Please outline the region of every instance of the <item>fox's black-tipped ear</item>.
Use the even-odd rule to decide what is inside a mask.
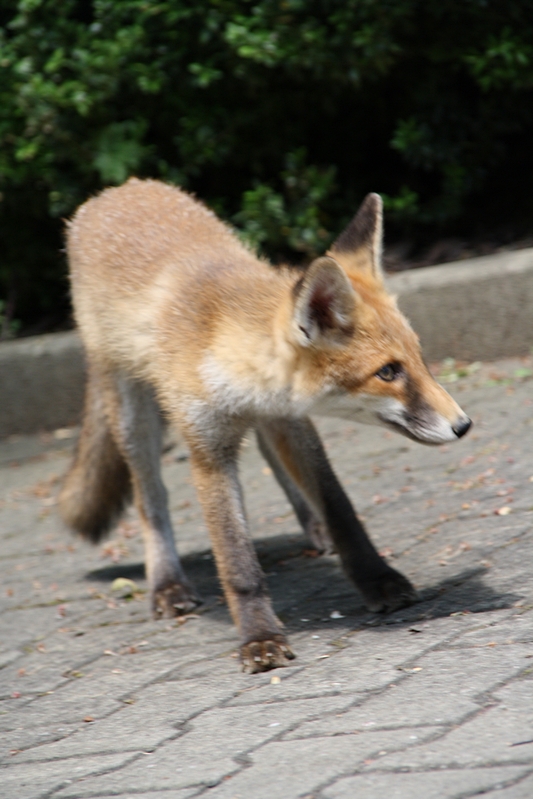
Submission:
[[[303,346],[340,346],[354,333],[353,311],[355,307],[356,295],[346,274],[338,263],[332,257],[321,257],[312,262],[301,279],[294,288],[294,301],[293,328],[296,339]]]
[[[366,197],[354,218],[336,240],[328,252],[333,258],[337,259],[348,272],[353,271],[370,270],[376,279],[382,279],[381,259],[382,255],[383,219],[383,204],[380,195],[371,192]]]

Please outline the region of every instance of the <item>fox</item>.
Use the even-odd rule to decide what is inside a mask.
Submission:
[[[158,180],[130,178],[123,186],[108,188],[79,207],[67,225],[66,238],[74,316],[86,353],[87,378],[82,425],[76,452],[59,497],[59,511],[66,525],[92,543],[100,542],[133,499],[141,522],[151,609],[156,619],[188,614],[202,602],[180,563],[160,469],[163,427],[167,423],[179,431],[187,445],[193,482],[206,522],[226,603],[240,636],[242,670],[252,674],[287,665],[295,657],[283,627],[275,613],[250,535],[238,473],[239,452],[244,436],[253,430],[260,450],[288,498],[304,531],[319,551],[332,547],[370,612],[388,612],[410,604],[418,598],[413,584],[379,555],[332,468],[311,417],[323,415],[383,426],[420,443],[438,445],[464,437],[472,421],[431,375],[423,359],[419,339],[386,288],[382,266],[382,200],[377,193],[368,194],[353,219],[325,253],[303,268],[273,266],[241,241],[234,230],[191,194]]]

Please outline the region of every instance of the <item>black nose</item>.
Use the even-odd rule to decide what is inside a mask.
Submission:
[[[461,438],[466,434],[472,425],[471,419],[466,418],[464,421],[462,421],[452,428],[457,437]]]

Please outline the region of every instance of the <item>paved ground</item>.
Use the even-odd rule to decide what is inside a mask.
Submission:
[[[221,598],[206,535],[190,482],[188,465],[179,446],[165,455],[165,477],[171,492],[173,517],[186,566],[206,600],[202,612],[180,623],[150,620],[143,576],[141,543],[134,515],[129,516],[110,540],[96,550],[70,537],[61,527],[53,507],[58,478],[67,467],[73,431],[7,441],[0,445],[0,769],[0,795],[5,799],[112,797],[144,799],[312,799],[444,799],[482,795],[495,799],[532,799],[533,786],[533,363],[528,359],[487,364],[449,386],[476,423],[474,431],[459,444],[429,449],[380,430],[330,422],[321,425],[331,457],[381,551],[420,589],[421,603],[385,618],[369,614],[340,571],[336,556],[315,557],[252,443],[245,449],[242,468],[250,520],[277,611],[286,625],[298,658],[290,668],[256,676],[241,674],[236,657],[237,636]],[[136,584],[116,589],[117,576]]]

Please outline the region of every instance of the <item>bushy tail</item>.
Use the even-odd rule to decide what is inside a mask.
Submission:
[[[66,524],[83,537],[96,544],[106,535],[131,499],[132,487],[129,469],[113,438],[104,409],[103,387],[99,376],[95,370],[89,368],[82,429],[73,463],[66,477],[64,485],[59,497],[59,511]]]

